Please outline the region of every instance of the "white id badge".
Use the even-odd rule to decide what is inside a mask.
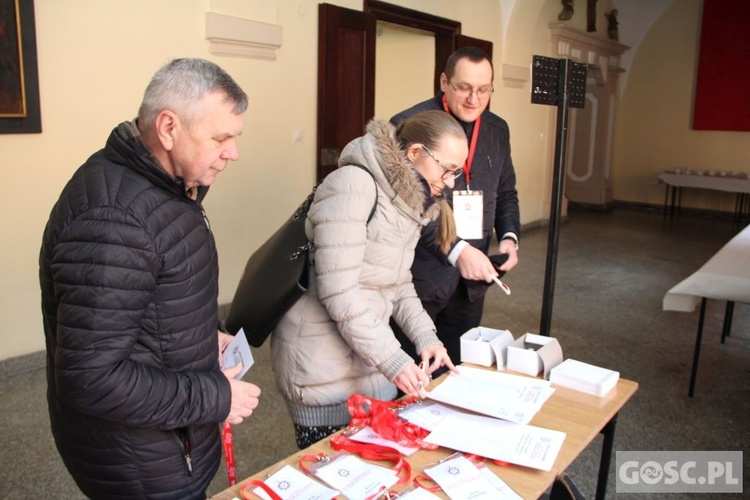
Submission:
[[[453,192],[453,208],[456,228],[458,236],[463,239],[481,239],[483,236],[483,191],[457,190]]]

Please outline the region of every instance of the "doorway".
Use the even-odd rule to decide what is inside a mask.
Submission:
[[[434,96],[439,89],[439,76],[449,55],[457,48],[469,45],[479,46],[492,56],[492,42],[461,36],[461,23],[376,0],[365,0],[362,12],[323,3],[319,5],[318,60],[318,121],[316,143],[316,175],[318,182],[336,168],[341,150],[351,140],[362,135],[369,120],[375,116],[386,118],[412,105]],[[402,70],[395,72],[376,72],[387,79],[382,84],[381,106],[376,114],[375,104],[376,70],[376,34],[378,28],[383,29],[383,35],[403,38],[414,44],[415,55],[404,60],[404,52],[400,47],[397,52],[387,38],[383,42],[385,53],[377,58],[378,62],[390,66],[397,64]],[[432,40],[432,50],[426,48],[428,39]],[[430,85],[433,90],[425,91]]]
[[[375,117],[386,119],[432,96],[434,87],[435,57],[435,33],[382,21],[377,21],[376,29]]]

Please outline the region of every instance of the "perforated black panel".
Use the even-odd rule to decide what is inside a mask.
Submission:
[[[569,106],[573,108],[584,108],[585,102],[587,71],[587,65],[579,63],[571,63],[569,71]]]
[[[560,82],[561,74],[565,73],[565,64],[568,64],[567,71],[569,82],[568,90],[569,96],[569,107],[578,108],[583,108],[585,103],[587,64],[576,63],[563,59],[558,59],[535,55],[532,64],[531,103],[558,106],[564,104],[560,92]]]
[[[559,105],[559,90],[560,60],[543,56],[533,55],[532,67],[531,102],[535,104]]]

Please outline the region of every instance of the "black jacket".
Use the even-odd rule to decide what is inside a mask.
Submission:
[[[207,189],[201,188],[196,202],[187,196],[180,180],[175,181],[157,165],[138,139],[136,127],[126,121],[113,130],[104,149],[91,156],[73,175],[52,211],[44,233],[40,262],[43,319],[47,351],[48,402],[53,436],[66,466],[82,491],[91,498],[205,498],[205,491],[219,466],[221,450],[218,424],[228,416],[231,399],[230,385],[218,367],[218,268],[215,242],[200,203]],[[188,446],[192,464],[189,472],[185,452]]]
[[[503,119],[486,109],[481,116],[481,124],[471,171],[471,190],[483,190],[483,239],[466,241],[487,253],[491,242],[493,229],[499,238],[507,232],[511,232],[520,237],[520,217],[515,172],[511,157],[508,125]],[[423,228],[412,268],[414,285],[422,302],[445,302],[452,296],[462,279],[459,270],[448,262],[447,257],[435,243],[436,222]],[[416,114],[428,110],[443,110],[441,92],[438,96],[418,104],[394,116],[390,122],[397,124]],[[487,289],[486,283],[478,281],[465,281],[471,301],[482,298]],[[466,176],[456,179],[454,190],[466,190]],[[452,204],[452,190],[444,190],[447,201]],[[469,135],[472,125],[459,121]]]

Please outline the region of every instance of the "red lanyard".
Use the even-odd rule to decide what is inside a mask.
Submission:
[[[464,164],[463,169],[466,180],[467,188],[469,188],[470,180],[470,172],[475,152],[481,121],[481,114],[475,122],[469,147],[469,151],[466,163]],[[446,94],[442,95],[442,105],[445,112],[450,114],[450,110],[447,104]]]
[[[222,430],[222,437],[223,449],[226,461],[228,478],[230,487],[236,485],[236,469],[231,424],[224,422]]]
[[[243,500],[252,500],[251,492],[250,487],[259,487],[273,500],[284,500],[277,493],[262,481],[255,479],[251,479],[244,483],[241,489],[241,496]]]

